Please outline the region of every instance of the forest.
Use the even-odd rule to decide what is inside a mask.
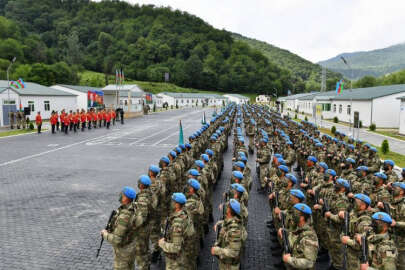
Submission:
[[[291,72],[270,61],[266,56],[243,42],[235,41],[227,31],[216,29],[197,17],[181,11],[147,5],[133,5],[120,1],[108,1],[94,2],[87,0],[0,0],[0,79],[6,79],[6,69],[14,56],[18,59],[11,70],[11,78],[18,78],[46,85],[58,83],[75,84],[79,82],[78,73],[86,70],[104,73],[106,78],[114,74],[117,68],[122,68],[127,79],[159,82],[164,80],[164,73],[170,73],[170,82],[180,86],[198,89],[240,93],[273,93],[277,90],[279,95],[286,94],[287,90],[294,88]]]

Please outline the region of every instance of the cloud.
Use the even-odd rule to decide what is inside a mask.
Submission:
[[[157,6],[170,6],[175,9],[179,9],[200,17],[213,26],[217,28],[239,33],[246,36],[267,42],[274,45],[291,51],[311,61],[315,62],[335,56],[340,53],[353,51],[368,50],[386,47],[404,41],[403,32],[405,1],[401,0],[302,0],[172,0],[126,0],[133,4],[153,4]]]

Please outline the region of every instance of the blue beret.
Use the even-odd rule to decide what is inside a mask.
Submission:
[[[367,172],[368,171],[368,167],[366,166],[360,166],[355,170],[366,171]]]
[[[294,207],[297,210],[305,214],[310,215],[312,214],[311,208],[307,205],[303,203],[297,203],[299,204],[295,204]]]
[[[183,150],[187,149],[186,148],[184,144],[180,144],[179,147]]]
[[[286,165],[285,160],[281,158],[278,158],[277,161],[280,165]]]
[[[192,147],[190,143],[186,143],[185,146],[187,149],[191,149]]]
[[[210,140],[217,140],[217,137],[213,135],[210,137]]]
[[[370,147],[370,150],[376,153],[377,151],[378,150],[374,147]]]
[[[238,137],[239,141],[243,143],[244,143],[245,139],[244,141],[244,137]]]
[[[181,148],[180,147],[176,147],[175,149],[177,153],[177,154],[181,154],[182,152]]]
[[[193,179],[189,179],[188,182],[188,184],[196,190],[199,190],[200,188],[200,184],[197,180],[192,178]]]
[[[282,154],[277,154],[279,153],[275,154],[274,153],[274,157],[279,158],[283,158]]]
[[[245,155],[239,155],[239,159],[244,162],[246,162],[248,160]]]
[[[304,193],[301,190],[297,189],[291,189],[290,192],[290,194],[300,199],[301,200],[303,200],[305,197]]]
[[[372,146],[368,143],[367,143],[363,146],[366,147],[370,148]]]
[[[166,163],[166,164],[170,164],[170,161],[168,157],[165,156],[160,159],[160,160]]]
[[[206,154],[202,154],[201,157],[204,161],[209,162],[209,160],[210,160],[208,155]]]
[[[191,140],[195,139],[195,135],[190,135],[189,137],[189,141],[191,138]]]
[[[145,175],[141,175],[139,180],[141,184],[145,185],[146,186],[150,186],[151,184],[151,180],[149,176]]]
[[[230,206],[233,211],[238,215],[240,215],[240,211],[241,211],[240,207],[240,203],[236,200],[235,199],[231,199],[230,202]]]
[[[316,143],[315,146],[318,147],[323,147],[323,144],[319,142],[320,143]]]
[[[131,187],[125,186],[122,191],[122,192],[127,198],[132,199],[132,200],[136,198],[136,193],[135,189],[134,189]]]
[[[399,187],[405,190],[405,183],[403,182],[395,182],[391,185],[394,187]]]
[[[297,182],[297,181],[296,177],[292,174],[288,173],[287,175],[286,173],[286,178],[287,178],[293,182],[295,185]]]
[[[294,144],[290,141],[287,141],[286,143],[287,145],[291,145]]]
[[[191,174],[193,176],[198,176],[201,174],[195,169],[190,169],[188,172],[188,174]]]
[[[286,173],[290,172],[289,171],[288,167],[284,165],[279,165],[278,168]]]
[[[386,174],[381,172],[378,172],[374,174],[375,176],[384,180],[388,179],[387,178]]]
[[[174,151],[170,151],[169,154],[174,158],[178,157],[177,156],[176,152]]]
[[[264,138],[263,138],[259,141],[266,143],[268,142],[268,139]]]
[[[332,175],[334,178],[336,175],[336,174],[335,170],[331,169],[329,169],[325,172],[329,175]]]
[[[328,169],[328,165],[324,162],[320,162],[317,164],[326,170]]]
[[[316,157],[312,156],[308,156],[307,160],[311,161],[315,163],[317,163],[317,161]]]
[[[231,185],[231,187],[241,193],[245,192],[245,189],[241,184],[235,183]]]
[[[350,187],[350,185],[348,181],[344,179],[340,178],[336,180],[336,183],[346,188],[347,189],[351,188]]]
[[[387,164],[393,167],[394,167],[395,164],[394,161],[390,160],[386,160],[385,159],[384,164]]]
[[[338,139],[337,138],[333,138],[333,141],[337,143],[338,141]]]
[[[198,167],[202,168],[206,167],[205,166],[204,162],[200,160],[196,160],[195,163]]]
[[[245,168],[245,164],[241,161],[237,161],[239,162],[235,162],[235,166],[239,167],[243,169]]]
[[[173,193],[172,197],[172,201],[173,200],[178,203],[180,204],[184,204],[183,205],[187,202],[187,200],[184,194],[182,193]]]
[[[362,201],[368,205],[372,204],[371,203],[371,200],[367,195],[359,193],[360,194],[355,194],[354,197],[356,199],[358,199]]]
[[[347,157],[346,162],[350,162],[350,163],[354,164],[357,162],[355,160],[351,158],[348,158]]]
[[[243,174],[239,171],[233,171],[233,173],[232,173],[234,177],[239,179],[243,179]]]
[[[353,148],[355,148],[353,144],[349,144],[348,147],[353,150],[355,149]]]
[[[213,156],[214,154],[213,150],[209,149],[206,149],[205,153],[209,155],[209,156]]]
[[[149,170],[156,174],[158,174],[160,172],[160,168],[158,166],[154,165],[150,165]]]
[[[372,219],[377,220],[383,221],[384,222],[390,224],[392,223],[392,219],[390,215],[384,212],[376,212],[376,213],[372,215]]]

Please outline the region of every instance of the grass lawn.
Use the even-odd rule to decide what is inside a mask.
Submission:
[[[23,130],[19,129],[14,129],[16,130],[12,130],[1,132],[0,133],[0,137],[5,137],[15,135],[23,134],[34,133],[38,131],[36,129],[32,130],[26,130],[28,129]]]
[[[398,139],[403,140],[405,141],[405,136],[399,135],[399,133],[398,132],[390,131],[386,131],[380,130],[372,131],[368,130],[368,131],[383,135],[391,137]]]

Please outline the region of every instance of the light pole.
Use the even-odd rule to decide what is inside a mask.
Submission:
[[[351,66],[343,56],[341,56],[341,60],[345,63],[344,64],[348,66],[351,71],[350,88],[350,113],[349,130],[351,131],[353,138],[354,136],[354,125],[352,129],[352,113],[353,109],[352,104],[352,86],[353,74],[353,70]]]
[[[13,64],[16,60],[16,56],[15,58],[14,56],[10,64],[7,69],[7,73],[8,89],[8,105],[10,105],[10,86],[9,75],[9,71]]]

